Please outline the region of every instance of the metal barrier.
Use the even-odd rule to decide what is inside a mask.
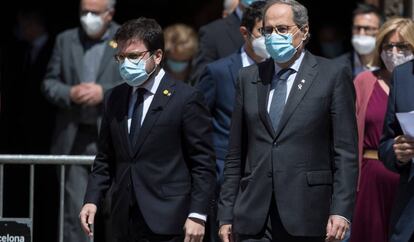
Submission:
[[[30,165],[30,184],[29,207],[29,219],[33,222],[34,198],[34,176],[35,172],[34,165],[60,165],[60,192],[59,215],[59,242],[63,242],[63,230],[64,204],[65,170],[65,165],[92,165],[94,160],[94,156],[80,156],[58,155],[0,155],[0,219],[3,218],[3,188],[4,166],[6,164],[25,164]],[[33,238],[33,234],[31,234],[31,238]],[[33,230],[30,231],[33,233]]]

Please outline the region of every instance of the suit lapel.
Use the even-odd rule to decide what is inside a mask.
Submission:
[[[141,148],[146,138],[150,132],[153,126],[156,122],[170,99],[174,94],[175,82],[169,79],[166,73],[160,83],[159,87],[158,87],[153,99],[144,119],[142,126],[140,129],[139,134],[133,147],[133,156],[136,156]],[[169,95],[163,91],[166,91],[172,95]]]
[[[83,74],[83,58],[84,52],[83,47],[81,42],[82,34],[80,28],[79,28],[76,35],[73,36],[71,51],[76,74],[78,78],[77,83],[78,83],[82,82]]]
[[[116,116],[117,122],[120,138],[122,145],[122,147],[125,147],[125,150],[130,157],[132,157],[133,153],[132,147],[129,140],[128,125],[128,111],[131,93],[132,93],[132,88],[127,85],[128,84],[124,84],[123,83],[124,87],[115,99],[117,103],[113,105],[115,106],[113,107],[118,107]]]
[[[272,59],[268,59],[268,60],[262,63],[258,64],[259,80],[258,78],[257,83],[258,109],[260,118],[264,124],[269,133],[274,137],[274,131],[267,111],[268,97],[272,80],[274,73],[274,63]]]
[[[100,63],[98,72],[97,73],[97,81],[101,79],[102,78],[99,78],[107,67],[108,62],[114,61],[113,56],[115,51],[114,50],[114,46],[112,45],[111,44],[112,39],[108,39],[110,40],[105,41],[105,49]],[[113,32],[115,31],[113,27],[110,27],[109,29],[110,33],[109,37],[110,35],[111,37],[115,34]]]
[[[315,57],[308,52],[306,52],[293,84],[286,104],[278,127],[276,131],[276,138],[283,129],[289,119],[300,102],[301,101],[311,85],[317,73],[317,67],[316,69],[317,63]]]
[[[232,55],[231,62],[230,66],[229,64],[229,69],[231,74],[234,85],[235,87],[237,83],[238,73],[239,71],[242,67],[242,62],[241,57],[239,52],[236,54]]]

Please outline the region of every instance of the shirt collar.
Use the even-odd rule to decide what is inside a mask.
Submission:
[[[241,48],[240,52],[242,59],[242,63],[243,67],[244,67],[254,64],[255,62],[247,53],[244,48],[244,44]]]
[[[138,87],[133,87],[133,92],[134,92],[139,88],[144,88],[148,91],[147,92],[152,94],[153,95],[155,94],[161,81],[165,74],[165,71],[161,68],[156,75],[151,76],[149,80],[145,82],[142,86]]]
[[[296,59],[292,65],[287,68],[290,68],[292,69],[297,73],[302,62],[305,54],[305,52],[303,49],[299,57],[299,58]],[[282,68],[275,62],[275,73],[278,73]]]
[[[241,20],[243,16],[243,12],[240,7],[239,5],[238,5],[235,11],[236,16]]]

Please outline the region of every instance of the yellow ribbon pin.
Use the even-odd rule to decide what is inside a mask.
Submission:
[[[114,40],[110,40],[112,41],[109,41],[108,45],[114,49],[117,48],[117,44]]]
[[[167,96],[171,96],[171,92],[168,91],[170,90],[165,89],[163,92],[163,94]]]

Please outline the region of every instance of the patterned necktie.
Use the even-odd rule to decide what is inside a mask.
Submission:
[[[133,141],[135,133],[139,134],[139,130],[141,126],[141,122],[143,113],[143,106],[144,96],[146,92],[146,88],[138,88],[136,91],[136,101],[134,106],[133,109],[131,120],[129,136],[130,137],[130,141],[133,145]]]
[[[282,115],[285,104],[286,97],[287,93],[287,81],[288,77],[295,71],[293,69],[287,68],[288,69],[283,69],[279,71],[274,79],[273,78],[272,84],[272,88],[274,88],[273,96],[271,102],[269,113],[269,114],[274,130],[277,130],[281,116]]]

